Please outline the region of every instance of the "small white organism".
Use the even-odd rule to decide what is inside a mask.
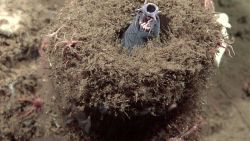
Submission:
[[[21,27],[20,23],[21,19],[21,13],[20,11],[16,11],[12,13],[10,13],[10,12],[6,10],[6,6],[3,2],[0,6],[0,30],[1,34],[4,34],[8,36],[13,34]]]
[[[227,14],[223,13],[215,13],[216,22],[222,25],[223,26],[221,30],[221,35],[222,33],[223,37],[224,38],[220,39],[221,43],[218,47],[216,52],[215,55],[215,62],[218,67],[219,67],[221,60],[226,50],[228,50],[229,56],[232,57],[231,53],[232,50],[233,55],[235,55],[235,53],[231,45],[227,44],[225,41],[225,39],[229,39],[229,34],[228,36],[227,28],[231,28],[232,27],[230,23],[229,22],[229,18]],[[231,51],[230,50],[228,49],[231,49]]]

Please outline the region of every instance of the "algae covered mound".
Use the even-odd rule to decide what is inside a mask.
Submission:
[[[50,42],[47,48],[48,56],[52,70],[52,76],[59,92],[59,97],[64,106],[61,108],[65,111],[74,109],[77,111],[86,111],[87,114],[96,111],[104,114],[115,115],[125,115],[129,117],[143,115],[164,115],[172,104],[178,103],[184,98],[198,95],[198,90],[204,87],[213,70],[213,57],[215,49],[219,39],[220,27],[214,23],[213,16],[208,14],[201,5],[199,0],[160,0],[148,1],[157,4],[162,12],[160,15],[161,21],[161,32],[160,40],[151,40],[146,43],[145,47],[134,49],[130,56],[122,49],[119,36],[121,35],[125,28],[133,18],[136,9],[142,5],[144,1],[134,0],[92,0],[86,1],[82,0],[70,1],[60,12],[52,27],[47,33],[55,33],[50,35]]]

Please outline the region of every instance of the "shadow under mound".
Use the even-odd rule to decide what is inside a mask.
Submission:
[[[91,131],[90,135],[94,134],[93,138],[100,137],[104,140],[116,140],[129,137],[129,140],[141,140],[147,136],[155,136],[149,134],[153,131],[158,131],[164,127],[166,137],[173,135],[170,127],[165,127],[170,124],[176,125],[181,130],[184,125],[189,125],[194,121],[199,108],[198,104],[199,91],[204,88],[213,71],[213,52],[211,52],[217,45],[218,38],[216,33],[220,32],[220,27],[216,25],[213,21],[212,15],[207,14],[200,5],[199,0],[159,0],[155,1],[162,12],[162,17],[161,28],[161,37],[167,36],[160,41],[156,40],[149,40],[144,48],[138,48],[134,50],[131,56],[121,51],[121,44],[113,39],[117,36],[117,31],[121,31],[122,26],[132,20],[131,14],[143,3],[140,1],[130,1],[128,0],[116,1],[109,0],[105,1],[98,0],[86,1],[79,0],[68,4],[62,9],[59,17],[54,24],[52,30],[55,31],[61,27],[57,34],[57,38],[52,37],[47,51],[50,60],[52,79],[56,84],[56,88],[58,92],[57,98],[60,99],[61,110],[64,116],[77,120],[76,124],[70,124],[78,129],[81,120],[86,120],[87,116],[91,118]],[[168,110],[175,104],[181,105],[185,104],[195,103],[193,108],[183,110],[178,106],[175,110],[178,114],[174,114]],[[83,131],[80,127],[80,130],[70,130],[70,132],[78,134],[77,136],[81,136]],[[123,132],[120,137],[115,136],[119,131]],[[177,124],[177,118],[182,121],[180,125]],[[183,105],[184,109],[189,105]],[[154,132],[156,136],[159,133]],[[173,119],[171,123],[169,119]]]
[[[103,141],[134,141],[151,141],[153,140],[158,141],[165,140],[171,137],[175,137],[180,135],[179,130],[185,126],[190,127],[197,121],[197,109],[198,103],[192,103],[193,100],[198,98],[191,97],[194,99],[186,98],[182,100],[178,106],[166,112],[166,115],[162,116],[152,116],[150,115],[133,117],[129,119],[119,117],[109,116],[104,116],[102,119],[103,122],[100,122],[100,116],[91,116],[93,117],[92,121],[93,125],[91,129],[91,136],[94,140]],[[188,120],[186,119],[185,115],[190,115],[188,116],[193,119]],[[158,134],[161,132],[166,132],[166,130],[169,130],[168,133]],[[190,135],[189,139],[194,139],[194,135],[192,138]],[[185,124],[181,123],[185,121]],[[180,124],[177,123],[180,122]]]
[[[92,114],[89,114],[87,110],[83,112],[74,112],[77,110],[71,109],[73,112],[71,117],[67,117],[65,121],[66,125],[70,131],[75,133],[74,137],[75,136],[81,137],[80,139],[88,140],[90,139],[85,139],[87,135],[89,137],[94,141],[132,141],[161,141],[169,139],[169,138],[179,136],[186,131],[191,128],[196,124],[200,117],[199,113],[201,102],[199,100],[200,96],[196,95],[197,96],[183,98],[179,103],[174,105],[166,111],[164,116],[154,116],[150,115],[140,116],[135,116],[130,118],[121,116],[117,117],[110,115],[100,114],[100,112],[95,112],[91,111]],[[194,141],[198,140],[199,135],[195,132],[185,138],[185,140],[190,140]],[[87,119],[86,114],[91,116],[91,121]],[[86,127],[89,121],[92,127]],[[63,115],[70,115],[64,112]],[[91,128],[87,130],[86,128]]]

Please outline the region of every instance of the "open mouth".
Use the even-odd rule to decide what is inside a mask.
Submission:
[[[145,5],[141,8],[141,14],[139,20],[139,24],[142,29],[147,32],[150,32],[154,26],[154,24],[156,21],[156,16],[158,12],[158,8],[155,4],[149,3]]]
[[[140,26],[143,30],[148,32],[148,30],[149,32],[151,28],[152,29],[154,25],[154,18],[153,18],[149,16],[141,16],[139,20],[139,24]]]

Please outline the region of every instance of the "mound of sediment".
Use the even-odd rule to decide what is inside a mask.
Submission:
[[[156,40],[148,41],[144,48],[139,48],[133,51],[131,56],[127,55],[126,51],[123,51],[120,42],[119,35],[132,19],[136,9],[140,7],[143,1],[135,0],[92,0],[88,1],[80,0],[76,0],[67,4],[61,11],[48,34],[59,29],[56,36],[51,37],[49,46],[47,48],[53,76],[56,86],[65,109],[69,109],[73,107],[80,111],[97,111],[101,113],[108,113],[112,115],[121,115],[133,116],[150,114],[155,115],[163,115],[171,105],[186,97],[198,94],[197,90],[204,87],[213,70],[213,56],[219,37],[220,27],[215,24],[211,15],[207,14],[201,5],[199,0],[159,0],[149,1],[157,4],[162,12],[160,16],[161,18],[161,35],[160,40]],[[166,22],[168,18],[170,22]]]

